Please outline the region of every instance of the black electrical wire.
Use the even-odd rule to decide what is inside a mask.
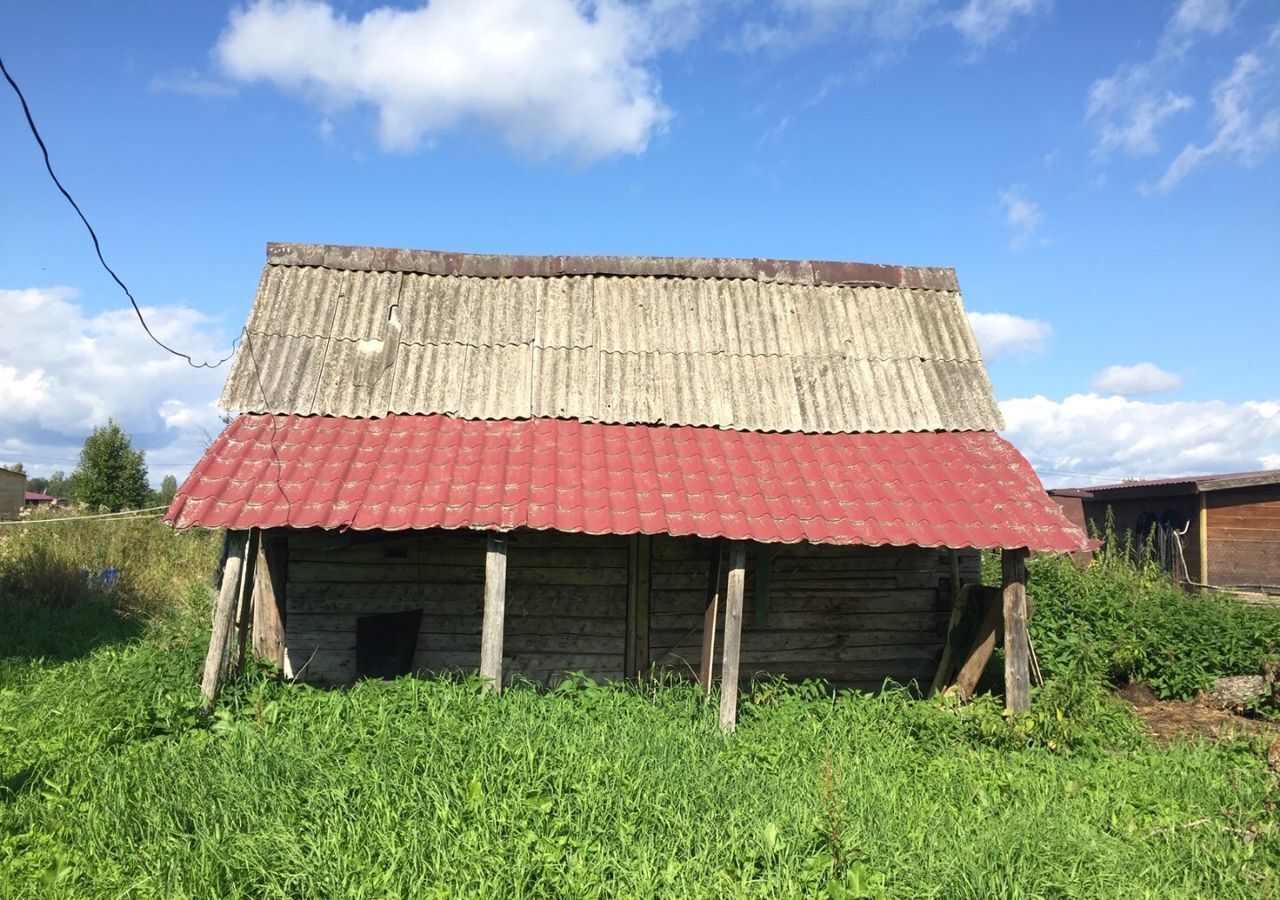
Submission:
[[[234,345],[231,353],[214,363],[195,362],[190,355],[173,349],[153,334],[144,317],[142,310],[128,287],[107,263],[103,255],[98,236],[75,200],[58,178],[52,167],[49,153],[35,122],[25,97],[0,56],[0,70],[20,101],[28,126],[42,153],[45,166],[52,181],[77,214],[90,235],[100,264],[125,294],[132,306],[143,329],[152,341],[167,352],[183,359],[194,368],[217,368],[234,356],[235,350]]]

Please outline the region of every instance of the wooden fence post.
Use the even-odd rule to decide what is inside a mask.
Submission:
[[[724,647],[722,668],[719,721],[721,730],[727,733],[735,730],[736,724],[740,648],[745,576],[745,563],[746,551],[745,542],[735,540],[730,549],[730,566],[728,574],[726,592],[726,610],[724,628]]]
[[[1027,627],[1026,568],[1027,548],[1003,549],[1001,553],[1003,596],[1006,705],[1010,710],[1024,712],[1030,709],[1029,642]]]
[[[228,542],[228,554],[224,565],[221,586],[214,610],[211,635],[200,688],[207,705],[211,706],[216,698],[223,672],[226,654],[240,592],[242,567],[247,540],[241,540],[233,533]]]
[[[490,683],[494,690],[501,691],[505,610],[506,567],[507,561],[507,540],[504,534],[490,532],[488,537],[485,569],[484,598],[481,643],[480,677]]]

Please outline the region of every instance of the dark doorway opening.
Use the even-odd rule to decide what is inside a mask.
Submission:
[[[363,678],[392,678],[411,673],[415,653],[422,610],[407,611],[358,617],[356,621],[356,664],[357,676]]]

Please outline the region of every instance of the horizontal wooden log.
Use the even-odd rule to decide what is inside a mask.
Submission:
[[[482,596],[477,586],[439,585],[420,585],[401,583],[364,584],[316,582],[290,585],[289,610],[338,611],[357,608],[346,604],[408,604],[443,612],[467,612],[482,609]],[[507,606],[509,611],[541,611],[553,614],[584,614],[604,616],[625,615],[625,588],[588,585],[520,585],[509,588]]]
[[[484,565],[383,565],[296,561],[290,558],[290,583],[324,582],[337,583],[376,583],[380,582],[419,583],[484,584]],[[511,566],[507,584],[544,584],[626,586],[626,568],[563,568],[519,567]]]
[[[900,612],[931,613],[944,607],[935,588],[900,591],[879,590],[865,593],[852,593],[845,591],[811,591],[779,590],[771,586],[769,613],[771,618],[797,612],[889,613]],[[700,609],[700,598],[694,591],[653,591],[651,613],[658,614],[693,612]]]
[[[590,634],[608,636],[625,633],[625,620],[588,617],[540,616],[506,616],[505,621],[507,634]],[[313,614],[289,613],[289,640],[296,640],[298,635],[307,632],[351,632],[354,638],[356,616],[352,614],[334,613]],[[475,634],[480,632],[482,616],[459,617],[430,615],[424,612],[419,629],[419,634]]]

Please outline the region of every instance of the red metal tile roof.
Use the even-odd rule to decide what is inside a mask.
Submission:
[[[1044,492],[1028,462],[1008,443],[992,432],[815,434],[746,432],[703,427],[600,424],[558,419],[467,420],[438,415],[395,415],[374,419],[241,414],[213,443],[180,489],[165,519],[177,527],[306,527],[398,530],[430,527],[506,530],[522,527],[600,534],[659,533],[777,542],[1078,550],[1090,544]]]

